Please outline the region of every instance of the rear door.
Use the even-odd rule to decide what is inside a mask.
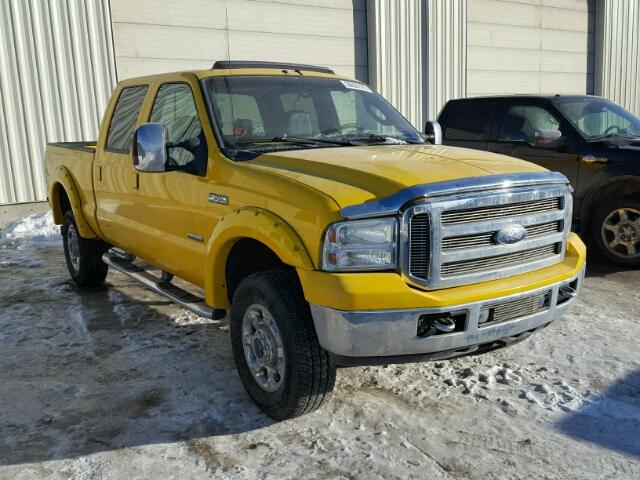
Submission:
[[[522,101],[501,104],[496,108],[494,126],[491,130],[490,137],[487,147],[489,151],[511,156],[532,162],[553,171],[562,172],[576,188],[578,178],[579,156],[570,152],[575,151],[573,130],[555,110],[548,106],[541,103]],[[561,135],[560,139],[553,145],[535,145],[536,132],[544,131],[559,130]]]
[[[113,94],[118,96],[115,105],[107,114],[104,121],[109,122],[107,133],[97,146],[97,152],[94,163],[94,181],[97,204],[97,217],[100,228],[106,240],[119,247],[126,248],[136,227],[131,221],[129,214],[133,205],[132,196],[135,177],[132,156],[132,148],[134,132],[139,120],[142,105],[148,90],[148,85],[133,85],[125,87]]]
[[[476,149],[481,150],[485,150],[487,145],[487,135],[491,125],[493,112],[493,107],[490,102],[451,102],[443,112],[439,120],[442,126],[443,132],[443,143],[446,145]]]

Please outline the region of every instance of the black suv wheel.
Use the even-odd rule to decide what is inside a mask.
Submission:
[[[594,220],[592,231],[593,238],[597,247],[612,262],[622,266],[631,267],[640,267],[640,201],[634,198],[619,198],[608,202],[597,210]]]

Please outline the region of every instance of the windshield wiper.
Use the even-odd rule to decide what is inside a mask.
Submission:
[[[405,144],[417,144],[421,142],[406,138],[402,138],[394,136],[378,134],[363,134],[361,135],[356,135],[345,137],[351,142],[357,142],[369,144],[387,143],[391,140],[391,144],[397,144],[397,142],[402,142]]]
[[[268,143],[290,143],[304,145],[304,144],[313,145],[351,145],[351,143],[347,140],[311,137],[299,137],[283,136],[281,137],[277,136],[270,139],[261,140],[249,142],[245,144],[238,144],[239,147],[249,147],[252,145],[258,145]]]

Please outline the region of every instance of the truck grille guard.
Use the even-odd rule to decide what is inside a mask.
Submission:
[[[347,218],[366,218],[374,216],[400,215],[400,256],[402,275],[408,283],[422,288],[437,289],[493,280],[523,273],[561,262],[564,257],[567,236],[571,229],[572,207],[571,188],[567,179],[561,174],[553,172],[485,176],[410,187],[384,199],[344,208],[341,213]],[[498,233],[513,226],[524,231],[524,239],[512,244],[497,242]]]

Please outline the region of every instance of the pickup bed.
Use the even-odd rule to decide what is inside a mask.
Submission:
[[[210,70],[149,76],[120,82],[111,97],[97,143],[48,144],[45,160],[49,197],[55,221],[61,225],[68,270],[79,287],[103,283],[110,266],[200,315],[219,319],[229,314],[231,344],[241,380],[252,399],[272,418],[287,419],[319,408],[334,387],[336,367],[438,359],[485,352],[520,341],[560,317],[577,295],[585,269],[585,246],[571,230],[572,198],[567,178],[529,163],[492,153],[429,144],[395,109],[366,85],[320,67],[259,62],[219,62]],[[176,275],[203,292],[179,290],[171,281]],[[160,277],[142,269],[136,257],[162,270]]]

